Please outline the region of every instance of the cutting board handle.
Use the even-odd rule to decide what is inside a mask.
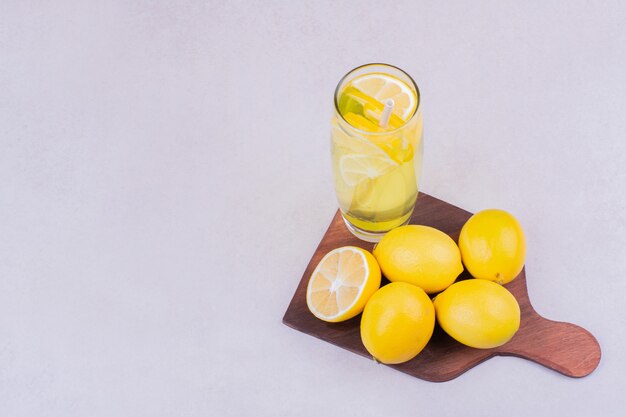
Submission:
[[[533,311],[532,317],[528,320],[535,322],[529,327],[534,330],[514,337],[511,341],[500,348],[500,354],[516,356],[531,360],[570,377],[583,377],[589,374],[597,367],[601,357],[601,350],[599,344],[593,335],[583,328],[570,323],[553,321],[544,318]]]

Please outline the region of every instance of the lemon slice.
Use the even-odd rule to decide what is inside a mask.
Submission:
[[[370,139],[359,136],[347,134],[336,120],[332,121],[331,137],[335,146],[345,148],[351,153],[384,157],[387,155],[399,163],[410,161],[414,154],[412,145],[408,143],[401,137],[385,135],[378,137],[373,137]],[[354,113],[348,113],[346,118],[352,126],[359,127],[353,121],[352,117]],[[364,119],[362,116],[356,115],[356,118]],[[370,124],[369,120],[365,119]]]
[[[396,136],[390,136],[384,137],[384,136],[373,142],[379,147],[388,155],[397,162],[401,163],[410,161],[414,156],[413,146],[404,138]]]
[[[389,99],[393,99],[394,103],[393,113],[400,117],[405,121],[413,114],[417,105],[417,95],[406,83],[397,78],[387,74],[377,73],[370,73],[357,78],[351,82],[351,86],[356,88],[365,94],[374,98],[380,103],[384,103]]]
[[[377,145],[366,139],[361,137],[348,134],[339,124],[336,120],[333,120],[331,130],[331,137],[335,146],[347,149],[351,153],[374,156],[385,157],[387,154],[379,147]]]
[[[319,319],[330,322],[337,322],[346,320],[355,316],[362,312],[368,300],[380,286],[381,276],[380,268],[372,254],[365,250],[357,247],[347,246],[332,250],[324,256],[313,272],[308,284],[306,297],[309,310]]]
[[[359,114],[349,112],[344,115],[345,120],[351,125],[356,128],[367,132],[381,132],[384,130],[369,119]],[[382,116],[382,109],[380,113]]]
[[[379,156],[350,154],[342,156],[339,164],[341,176],[345,183],[349,186],[354,186],[368,179],[374,179],[390,172],[400,165],[388,156]]]

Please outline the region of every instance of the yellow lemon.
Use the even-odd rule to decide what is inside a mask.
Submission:
[[[387,364],[395,364],[405,362],[415,357],[427,344],[433,333],[435,321],[435,311],[429,296],[421,289],[413,285],[401,282],[389,284],[379,289],[369,300],[366,305],[362,316],[360,330],[362,342],[369,353],[378,361]]]
[[[381,285],[381,271],[373,255],[362,248],[347,246],[332,250],[323,257],[311,275],[307,288],[306,300],[310,311],[319,319],[330,322],[337,322],[346,320],[355,316],[362,312],[367,301]]]
[[[351,82],[351,86],[362,92],[365,97],[371,97],[375,100],[373,104],[369,99],[367,102],[374,111],[382,108],[380,104],[385,102],[389,99],[394,100],[394,106],[393,113],[404,120],[413,114],[418,103],[418,98],[415,92],[403,81],[389,74],[377,73],[371,73],[358,77]],[[366,109],[365,114],[368,109],[365,105]]]
[[[379,264],[384,275],[392,282],[405,282],[416,285],[428,293],[435,293],[443,290],[453,283],[458,276],[463,270],[459,249],[454,241],[446,234],[434,228],[421,225],[409,225],[396,228],[387,233],[376,246],[373,252]]]
[[[343,179],[348,186],[355,186],[368,179],[375,179],[391,172],[398,167],[398,163],[387,156],[376,156],[352,154],[340,157],[340,173]]]
[[[455,283],[437,296],[434,301],[434,305],[438,322],[445,332],[458,341],[470,347],[485,349],[500,346],[509,341],[519,329],[520,321],[520,309],[516,299],[509,291],[500,285],[490,281],[475,279],[470,279]]]
[[[525,237],[521,225],[512,215],[505,211],[494,209],[487,209],[474,214],[465,224],[460,232],[459,245],[464,265],[475,278],[490,280],[502,284],[506,284],[518,276],[524,266],[526,250]]]
[[[346,120],[356,128],[370,132],[378,132],[386,130],[378,126],[385,102],[390,99],[394,101],[393,112],[389,121],[389,129],[399,128],[416,110],[419,100],[416,92],[407,83],[389,74],[377,73],[372,73],[359,76],[350,82],[341,92],[338,101],[339,110]]]

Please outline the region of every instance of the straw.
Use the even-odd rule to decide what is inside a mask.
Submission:
[[[388,126],[389,120],[393,110],[393,108],[395,104],[393,99],[388,99],[385,103],[385,104],[379,124],[379,126],[383,128],[387,128]]]

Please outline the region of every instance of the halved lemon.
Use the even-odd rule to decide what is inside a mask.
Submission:
[[[346,246],[332,250],[324,256],[313,272],[308,284],[306,297],[308,308],[317,318],[329,322],[337,322],[349,319],[362,312],[366,303],[380,286],[381,278],[381,273],[377,262],[371,253],[359,247]]]
[[[348,186],[355,186],[365,180],[370,179],[374,179],[389,173],[400,165],[388,156],[350,154],[341,157],[339,163],[340,172],[343,179]]]

